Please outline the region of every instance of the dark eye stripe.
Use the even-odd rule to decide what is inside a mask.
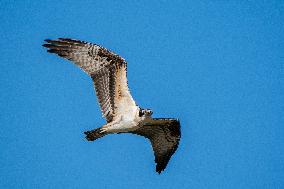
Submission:
[[[143,110],[139,110],[139,117],[142,117],[144,114]]]

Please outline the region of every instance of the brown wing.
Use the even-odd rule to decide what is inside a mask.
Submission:
[[[171,157],[177,149],[181,135],[180,130],[180,122],[176,119],[152,119],[151,121],[144,123],[144,125],[135,131],[131,132],[134,134],[140,135],[145,137],[149,139],[152,145],[153,151],[154,151],[156,166],[156,171],[160,174],[166,167]]]
[[[117,104],[122,94],[128,101],[135,105],[135,103],[129,91],[127,81],[126,75],[127,69],[127,64],[125,60],[118,55],[98,45],[78,40],[71,39],[67,38],[60,38],[56,40],[45,40],[47,43],[42,46],[48,48],[48,52],[56,54],[71,61],[78,66],[89,75],[93,79],[96,92],[103,116],[106,118],[107,122],[111,122],[115,116],[117,109]]]

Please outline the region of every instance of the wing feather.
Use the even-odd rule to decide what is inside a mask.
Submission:
[[[158,119],[152,119],[151,121],[144,123],[144,125],[135,131],[131,133],[136,134],[144,137],[149,139],[151,143],[154,153],[156,165],[156,171],[159,173],[165,169],[171,157],[175,152],[178,147],[181,135],[180,128],[180,122],[176,119],[165,119],[162,118]]]
[[[127,62],[122,58],[118,55],[98,45],[78,40],[66,38],[59,38],[56,40],[51,40],[49,39],[45,40],[46,44],[42,45],[47,48],[48,48],[48,52],[57,54],[58,56],[62,57],[71,61],[78,66],[85,72],[93,79],[94,85],[103,116],[106,118],[107,122],[111,122],[116,115],[117,112],[120,112],[118,104],[121,94],[125,97],[126,101],[130,103],[130,105],[136,105],[131,95],[128,87],[126,74]]]

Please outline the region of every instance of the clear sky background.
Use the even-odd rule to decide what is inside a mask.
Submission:
[[[283,113],[284,59],[284,3],[280,1],[164,1],[158,2],[146,1],[0,1],[0,77],[1,81],[0,94],[0,188],[18,189],[49,188],[185,188],[196,189],[207,188],[284,188],[284,117]],[[100,126],[104,124],[90,78],[75,66],[63,59],[47,53],[41,45],[46,38],[54,39],[59,37],[71,37],[100,44],[118,53],[128,61],[128,76],[130,88],[135,99],[140,106],[154,109],[154,117],[176,117],[180,119],[182,128],[182,138],[179,148],[170,161],[166,170],[159,176],[155,171],[154,158],[150,143],[142,137],[129,134],[108,136],[95,142],[86,142],[83,132]]]

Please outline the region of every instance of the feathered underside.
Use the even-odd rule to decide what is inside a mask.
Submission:
[[[131,106],[135,106],[135,103],[130,93],[127,82],[127,62],[122,58],[116,54],[98,45],[78,40],[71,39],[67,38],[60,38],[56,40],[45,40],[47,43],[42,46],[48,48],[48,52],[57,54],[58,56],[62,57],[71,61],[78,66],[92,78],[93,80],[96,92],[103,116],[106,118],[107,122],[111,122],[116,115],[117,112],[119,112],[118,107],[119,101],[122,95]]]
[[[144,125],[138,129],[132,132],[131,133],[139,135],[149,139],[151,143],[154,153],[156,165],[156,171],[160,174],[166,167],[171,157],[174,153],[178,147],[181,135],[180,128],[180,124],[179,120],[175,119],[165,118],[155,118],[150,121],[145,123],[144,124]]]

